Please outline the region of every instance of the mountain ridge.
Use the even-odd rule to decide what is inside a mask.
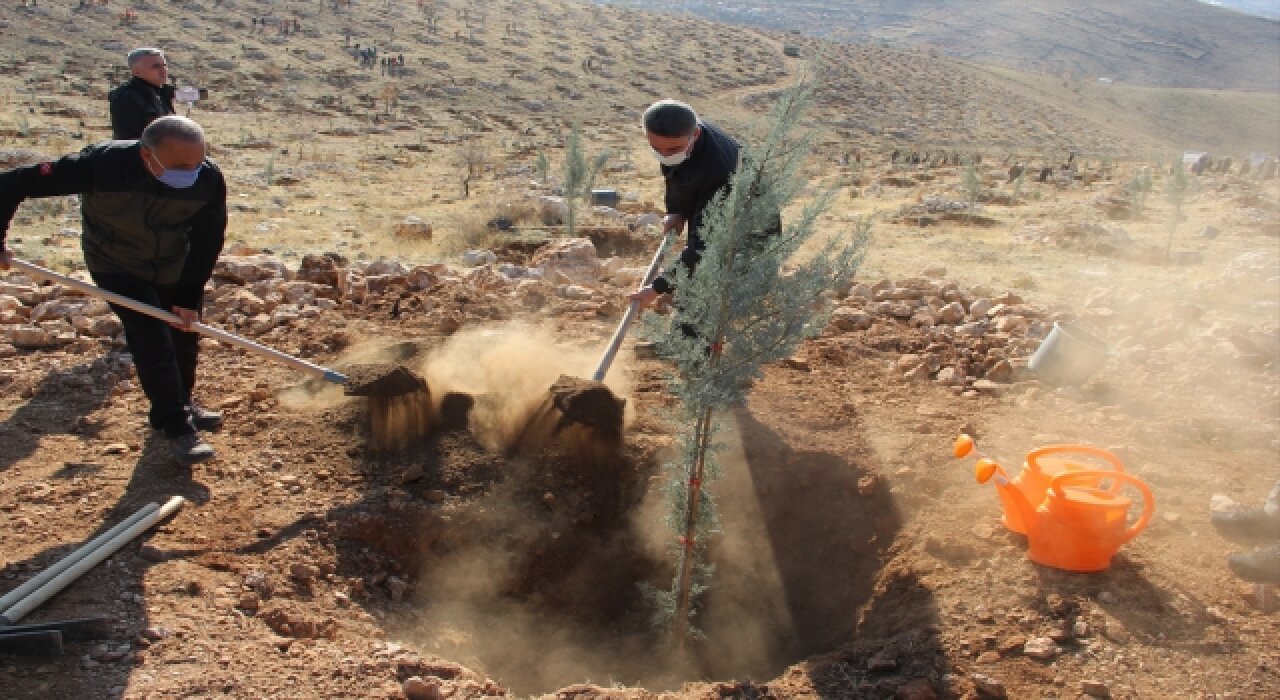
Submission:
[[[1044,0],[894,0],[782,0],[763,6],[750,0],[687,1],[674,0],[596,0],[602,4],[640,6],[653,10],[687,13],[713,20],[783,30],[851,43],[879,43],[885,46],[930,48],[958,58],[1069,77],[1101,77],[1130,84],[1156,87],[1245,89],[1280,92],[1280,22],[1242,13],[1240,7],[1222,7],[1195,0],[1135,0],[1124,3],[1084,0],[1067,7]]]

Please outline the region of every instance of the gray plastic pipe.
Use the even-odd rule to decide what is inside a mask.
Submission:
[[[162,506],[150,512],[85,556],[74,563],[55,577],[6,610],[0,617],[0,626],[14,624],[33,609],[40,605],[74,581],[90,569],[160,521],[170,516],[182,506],[184,499],[180,496],[173,496]]]
[[[159,505],[153,502],[148,504],[120,523],[89,541],[28,581],[0,597],[0,613],[2,613],[15,603],[56,576],[93,551],[150,513],[158,509]]]

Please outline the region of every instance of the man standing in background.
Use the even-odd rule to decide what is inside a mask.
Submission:
[[[144,128],[156,118],[176,113],[173,105],[174,87],[167,82],[169,78],[167,62],[162,51],[155,48],[137,48],[129,53],[127,59],[132,76],[130,80],[109,92],[110,116],[114,140],[135,140],[140,138]]]

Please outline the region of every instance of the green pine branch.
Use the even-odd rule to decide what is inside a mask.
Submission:
[[[724,446],[716,440],[719,417],[725,408],[743,400],[745,387],[758,377],[763,365],[790,356],[804,339],[817,334],[825,324],[828,311],[821,303],[825,291],[846,286],[862,261],[870,236],[870,221],[861,221],[850,231],[829,237],[814,254],[799,254],[816,232],[819,217],[831,203],[834,192],[823,192],[804,207],[779,231],[779,213],[796,198],[806,183],[800,173],[813,146],[813,134],[791,135],[814,94],[812,80],[788,90],[777,104],[758,148],[743,148],[741,163],[728,186],[704,211],[700,234],[706,246],[694,275],[679,266],[674,274],[677,313],[674,323],[658,337],[658,351],[674,361],[678,373],[672,380],[672,392],[680,401],[679,420],[683,427],[677,456],[668,466],[668,523],[675,531],[676,576],[670,591],[650,594],[655,606],[655,619],[670,625],[680,643],[697,636],[696,620],[699,600],[712,582],[707,543],[720,527],[710,486],[718,474],[717,456]],[[783,275],[783,264],[789,264],[794,271]]]

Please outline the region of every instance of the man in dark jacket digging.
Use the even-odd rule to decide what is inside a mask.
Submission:
[[[185,320],[181,328],[122,307],[111,306],[122,323],[142,389],[150,401],[150,425],[167,437],[175,458],[187,465],[214,457],[213,449],[200,437],[198,430],[213,430],[221,424],[221,414],[200,408],[192,399],[198,355],[198,335],[190,330],[190,323],[199,320],[204,288],[223,246],[227,218],[225,182],[219,168],[206,158],[206,139],[200,126],[189,118],[163,115],[148,125],[139,141],[106,141],[55,161],[0,172],[0,269],[7,269],[14,255],[4,247],[4,235],[20,203],[27,198],[82,194],[82,246],[88,271],[98,287],[172,312]]]
[[[678,233],[688,225],[687,242],[679,257],[680,262],[691,271],[695,268],[705,245],[699,236],[704,210],[717,193],[727,185],[738,164],[739,144],[718,128],[699,119],[695,111],[687,104],[673,100],[661,100],[651,105],[643,114],[643,124],[648,141],[660,166],[665,182],[665,205],[667,213],[663,221],[664,232],[673,230]],[[666,276],[659,276],[650,285],[630,295],[643,308],[650,307],[659,296],[675,291]]]
[[[127,60],[132,76],[130,80],[111,91],[108,96],[113,138],[119,140],[131,140],[140,138],[143,130],[150,122],[159,117],[175,113],[173,102],[175,89],[168,81],[168,65],[163,53],[157,48],[136,48],[128,54]]]
[[[679,231],[687,226],[687,242],[679,257],[679,262],[692,274],[706,245],[700,235],[707,207],[716,196],[727,187],[739,165],[739,143],[715,126],[699,119],[695,111],[687,104],[669,99],[655,102],[644,113],[643,124],[648,141],[660,165],[665,182],[665,203],[667,214],[663,221],[663,231]],[[630,294],[628,298],[639,303],[640,308],[648,308],[662,295],[671,295],[676,290],[667,275],[660,275],[649,285]],[[774,211],[769,229],[759,232],[765,236],[774,235],[782,230],[780,213]],[[687,334],[694,332],[684,324],[680,327]]]

